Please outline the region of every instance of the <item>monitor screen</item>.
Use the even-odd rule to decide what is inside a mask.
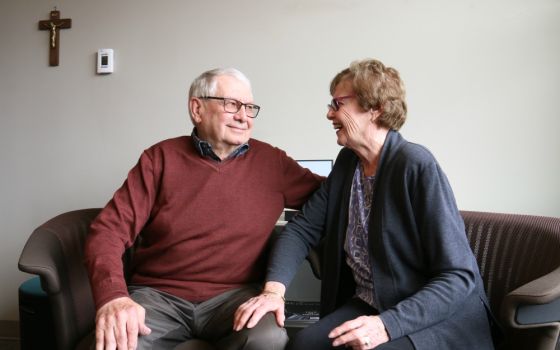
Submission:
[[[310,169],[313,173],[324,176],[328,176],[331,170],[333,165],[333,161],[331,160],[297,160],[298,164],[299,164],[303,167]]]

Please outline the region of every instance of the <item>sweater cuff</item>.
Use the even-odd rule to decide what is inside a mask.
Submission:
[[[384,312],[379,315],[391,340],[393,340],[404,336],[403,332],[397,319],[392,311],[390,310]]]
[[[104,305],[108,302],[114,299],[121,297],[129,297],[128,290],[126,284],[122,281],[104,281],[95,286],[92,286],[93,294],[96,310],[98,310]]]
[[[278,282],[282,284],[286,287],[286,291],[287,290],[291,281],[285,278],[282,278],[281,274],[271,273],[266,274],[265,283],[268,282]]]

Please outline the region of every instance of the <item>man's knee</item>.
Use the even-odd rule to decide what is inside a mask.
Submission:
[[[278,326],[274,317],[272,314],[267,314],[253,329],[246,329],[246,341],[243,350],[258,350],[262,349],[283,350],[288,342],[288,337],[285,329]]]
[[[277,326],[273,327],[269,327],[264,331],[252,330],[248,333],[246,345],[243,348],[243,350],[272,349],[270,350],[283,350],[288,342],[288,337],[285,329]]]

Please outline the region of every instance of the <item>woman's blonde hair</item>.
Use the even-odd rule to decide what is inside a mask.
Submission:
[[[381,114],[377,121],[382,125],[390,129],[399,130],[405,122],[407,113],[407,107],[405,99],[405,88],[397,70],[391,67],[387,67],[380,61],[373,59],[367,59],[353,62],[350,66],[336,75],[332,81],[330,87],[330,93],[333,94],[335,89],[340,82],[347,80],[351,82],[359,104],[364,110],[380,110]]]

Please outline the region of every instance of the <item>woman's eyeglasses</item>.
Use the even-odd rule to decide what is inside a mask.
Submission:
[[[328,107],[334,111],[338,111],[340,108],[340,106],[344,105],[343,100],[356,97],[354,96],[356,95],[345,95],[347,96],[343,96],[335,98],[332,99],[330,104],[327,105]]]

